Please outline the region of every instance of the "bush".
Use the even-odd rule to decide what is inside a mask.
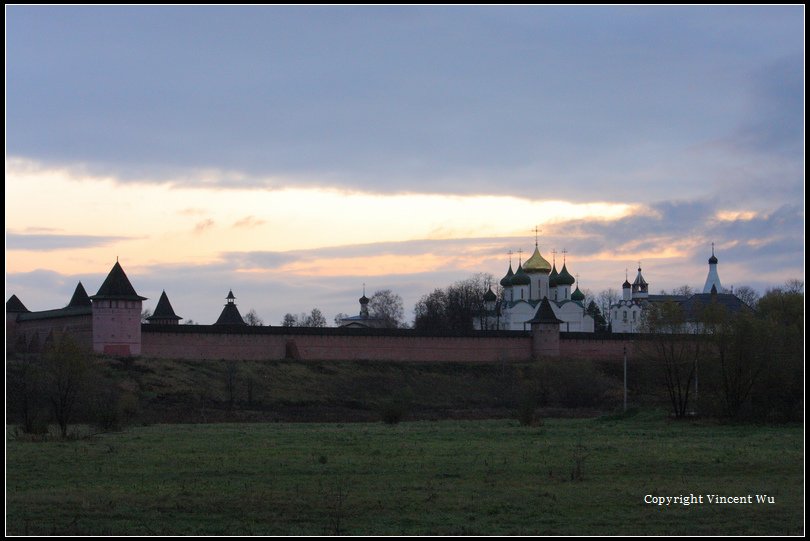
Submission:
[[[381,406],[381,417],[384,423],[389,424],[397,424],[403,419],[410,409],[410,404],[412,400],[412,394],[410,389],[396,393],[392,398],[383,402]]]
[[[529,426],[533,427],[542,426],[543,421],[537,410],[538,406],[538,398],[536,389],[524,388],[518,401],[517,418],[519,422],[522,426]]]
[[[541,369],[542,384],[546,391],[550,403],[559,406],[570,408],[592,408],[611,409],[615,407],[617,394],[613,392],[618,382],[613,382],[598,369],[592,361],[560,359],[548,362]]]

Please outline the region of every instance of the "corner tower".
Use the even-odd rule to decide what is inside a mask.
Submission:
[[[147,299],[138,295],[117,260],[96,295],[90,297],[92,304],[93,351],[97,353],[125,356],[140,355],[141,349],[141,319],[142,301]]]

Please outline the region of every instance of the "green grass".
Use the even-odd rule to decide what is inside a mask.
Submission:
[[[803,534],[803,432],[801,426],[761,426],[667,421],[662,414],[643,411],[634,415],[589,419],[548,419],[539,427],[522,427],[515,421],[428,421],[386,425],[382,423],[319,424],[240,424],[156,425],[69,441],[32,442],[7,436],[6,534],[84,534],[88,535],[215,534],[363,535],[434,534],[530,535],[535,534]],[[644,504],[644,495],[677,495],[690,493],[732,495],[767,494],[775,497],[776,504],[657,506]],[[582,480],[571,480],[578,452],[581,459]]]

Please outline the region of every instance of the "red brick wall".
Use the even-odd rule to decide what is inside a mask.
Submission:
[[[349,360],[438,361],[477,362],[510,361],[528,361],[531,357],[531,337],[448,337],[333,335],[305,334],[289,334],[188,333],[154,332],[143,332],[141,354],[146,357],[200,359],[240,359],[259,360],[284,358],[289,340],[295,345],[289,350],[296,351],[302,360]]]
[[[90,314],[79,316],[63,317],[23,321],[16,322],[13,339],[15,344],[18,337],[23,336],[26,344],[30,343],[35,333],[38,335],[39,346],[42,347],[48,335],[52,332],[56,334],[63,333],[70,334],[80,346],[88,349],[92,348],[92,318]],[[7,336],[7,340],[12,341],[12,336]]]
[[[609,339],[605,340],[593,339],[560,339],[560,358],[567,358],[586,359],[599,360],[622,360],[624,355],[624,349],[626,345],[628,359],[631,359],[635,353],[635,342],[631,339]]]

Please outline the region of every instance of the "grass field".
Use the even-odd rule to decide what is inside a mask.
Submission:
[[[410,422],[391,426],[380,423],[318,424],[299,423],[151,425],[69,441],[28,442],[8,430],[6,456],[6,534],[182,534],[310,534],[506,534],[803,534],[803,430],[801,426],[724,425],[707,422],[669,422],[661,412],[642,412],[637,415],[591,419],[547,419],[541,427],[525,427],[512,420]],[[692,493],[703,496],[704,504],[663,507],[644,503],[645,495],[672,496]],[[769,495],[775,504],[708,504],[706,494],[726,496]]]

